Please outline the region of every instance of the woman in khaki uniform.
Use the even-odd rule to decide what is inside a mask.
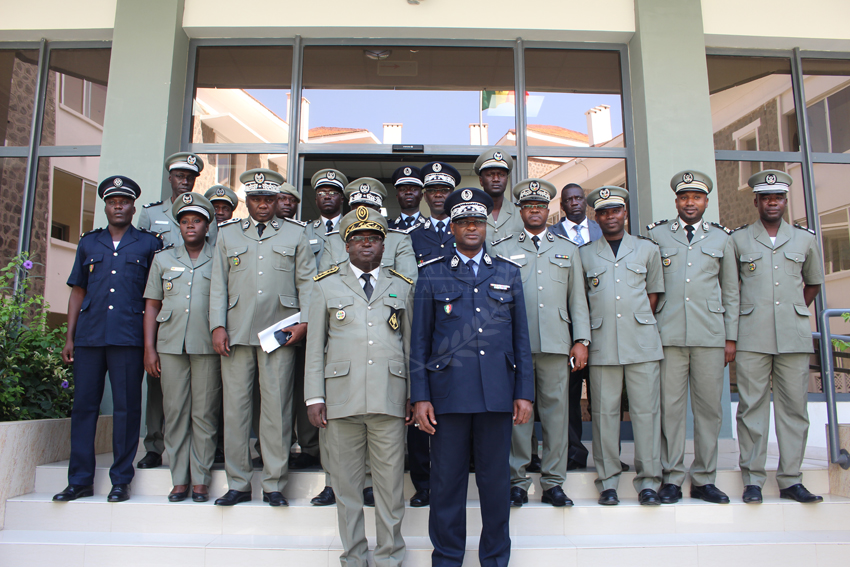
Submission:
[[[186,500],[192,484],[192,499],[197,502],[207,501],[215,450],[215,435],[218,425],[221,394],[220,358],[213,348],[209,326],[210,279],[212,268],[213,248],[205,239],[215,212],[212,205],[202,194],[186,193],[174,201],[172,212],[180,227],[184,244],[177,247],[169,246],[155,255],[144,296],[146,300],[144,320],[145,366],[148,373],[161,378],[164,397],[165,431],[164,442],[174,486],[167,499],[172,502]]]

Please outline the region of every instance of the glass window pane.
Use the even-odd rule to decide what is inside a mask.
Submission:
[[[21,218],[21,210],[26,174],[26,158],[0,158],[0,260],[6,261],[16,255],[17,250]]]
[[[247,170],[257,168],[266,168],[279,172],[286,178],[288,174],[287,169],[287,154],[201,154],[200,157],[204,160],[205,166],[195,183],[193,191],[203,194],[212,186],[218,184],[224,185],[235,191],[241,202],[232,216],[244,218],[248,215],[244,204],[245,194],[238,177]]]
[[[513,114],[493,115],[482,108],[485,100],[499,92],[507,97],[514,87],[513,50],[498,48],[408,47],[306,47],[304,53],[302,139],[310,143],[490,145],[508,134],[515,124]]]
[[[850,60],[832,60],[804,59],[802,64],[804,76],[807,111],[811,129],[812,149],[816,152],[844,153],[850,151]]]
[[[715,150],[770,151],[799,151],[799,140],[797,134],[795,107],[792,88],[790,59],[782,58],[721,56],[707,56],[708,77],[714,136]],[[752,137],[756,143],[745,143]]]
[[[38,50],[0,50],[0,138],[5,146],[25,146],[29,144],[38,72]]]
[[[289,99],[291,82],[292,48],[285,46],[238,46],[234,47],[199,47],[197,53],[193,115],[192,143],[287,143],[289,136]]]
[[[41,138],[41,145],[46,146],[81,145],[101,145],[111,51],[107,49],[57,49],[50,52],[49,71]]]
[[[526,49],[525,54],[527,95],[526,100],[528,129],[526,142],[531,146],[575,146],[579,147],[596,146],[623,147],[622,88],[621,79],[620,56],[618,51],[562,50],[552,49]]]

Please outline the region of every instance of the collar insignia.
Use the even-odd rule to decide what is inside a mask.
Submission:
[[[525,231],[521,232],[518,238],[519,243],[520,242],[524,242],[526,235]]]
[[[679,222],[677,221],[675,221],[675,222],[671,224],[670,229],[674,232],[678,230],[679,226]]]
[[[459,257],[455,255],[452,259],[451,263],[451,267],[453,268],[457,268],[460,262],[460,261]]]
[[[484,262],[487,266],[491,266],[492,265],[492,261],[491,259],[487,253],[486,252],[483,256],[483,260]]]
[[[547,239],[549,242],[553,242],[554,241],[554,237],[551,232],[547,231]]]

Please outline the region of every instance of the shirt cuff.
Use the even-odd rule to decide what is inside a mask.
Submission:
[[[323,397],[315,397],[306,400],[305,405],[308,406],[320,403],[324,403],[324,401],[325,401]]]

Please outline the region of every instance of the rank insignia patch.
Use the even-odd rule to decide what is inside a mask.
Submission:
[[[450,315],[453,307],[452,304],[447,304],[445,305],[444,306],[444,310],[447,315]]]
[[[173,289],[173,284],[171,281],[167,281],[169,282],[166,282],[165,287],[164,285],[166,291],[171,291],[169,290]]]
[[[232,262],[234,266],[238,266],[240,264],[240,260],[239,257],[234,257],[232,260]]]
[[[391,329],[398,330],[400,326],[398,316],[399,310],[394,308],[390,308],[391,312],[390,316],[388,319],[388,323]]]
[[[591,284],[595,287],[599,285],[599,279],[596,277],[595,277],[591,279]]]
[[[756,270],[756,264],[752,262],[748,264],[748,270],[752,272]]]
[[[669,258],[664,258],[662,261],[663,266],[665,267],[669,267],[671,264],[671,259]]]
[[[346,316],[346,314],[344,310],[341,309],[336,312],[336,319],[340,321],[344,320]]]

